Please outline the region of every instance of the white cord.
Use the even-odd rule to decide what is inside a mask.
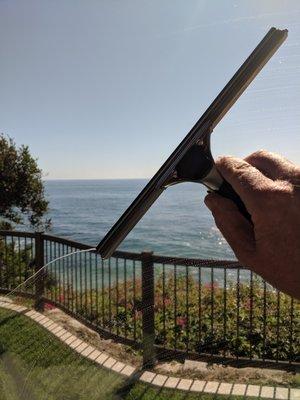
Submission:
[[[6,295],[5,297],[7,297],[11,295],[19,288],[38,275],[42,269],[45,269],[46,267],[59,260],[70,256],[75,254],[93,251],[94,250],[96,250],[96,248],[88,248],[90,249],[80,250],[66,254],[55,259],[49,262],[43,266],[26,280],[20,284],[7,294]]]

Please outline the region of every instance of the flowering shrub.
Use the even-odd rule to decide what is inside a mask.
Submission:
[[[270,289],[266,290],[266,296],[264,301],[264,289],[258,279],[253,282],[252,289],[248,283],[228,283],[225,289],[216,283],[204,283],[199,286],[199,281],[194,277],[177,276],[176,285],[172,274],[166,274],[163,284],[162,275],[156,276],[154,309],[155,321],[155,341],[157,345],[197,353],[205,353],[218,354],[223,356],[263,358],[269,359],[288,360],[292,357],[296,360],[300,355],[300,338],[298,334],[300,318],[300,305],[295,300],[291,309],[291,298],[283,294]],[[136,340],[141,341],[142,335],[141,280],[135,280],[135,289],[132,281],[127,280],[126,284],[122,283],[112,285],[110,289],[106,287],[102,290],[88,290],[80,292],[71,287],[66,288],[63,295],[59,300],[79,314],[110,332]]]

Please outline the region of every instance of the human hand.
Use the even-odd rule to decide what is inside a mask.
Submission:
[[[259,151],[250,155],[244,160],[232,157],[223,157],[216,161],[217,168],[221,174],[232,186],[244,203],[251,216],[253,225],[241,214],[235,204],[230,200],[215,193],[209,193],[205,199],[205,203],[212,213],[217,226],[233,250],[240,263],[248,267],[278,289],[300,300],[300,168],[284,158],[276,154],[263,151]]]

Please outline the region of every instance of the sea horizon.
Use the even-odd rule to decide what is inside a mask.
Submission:
[[[231,259],[235,258],[230,248],[216,227],[210,212],[205,206],[203,201],[207,190],[200,184],[184,183],[167,189],[160,197],[117,249],[135,252],[150,250],[157,254],[184,257],[198,258]],[[98,244],[108,231],[147,183],[147,179],[137,178],[121,179],[50,179],[45,181],[45,191],[49,204],[49,212],[47,216],[52,220],[51,234],[74,240],[94,246]]]

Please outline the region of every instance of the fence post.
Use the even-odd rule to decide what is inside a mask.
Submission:
[[[154,266],[152,256],[153,252],[141,252],[142,266],[142,320],[143,342],[142,348],[143,352],[143,368],[152,368],[155,363],[155,353],[154,344],[155,338],[154,315]]]
[[[35,272],[37,272],[40,268],[44,266],[44,244],[43,233],[41,232],[36,232],[35,235]],[[43,297],[44,293],[44,280],[45,276],[44,271],[41,271],[36,280],[35,281],[35,304],[34,306],[37,311],[43,311],[44,307]]]

